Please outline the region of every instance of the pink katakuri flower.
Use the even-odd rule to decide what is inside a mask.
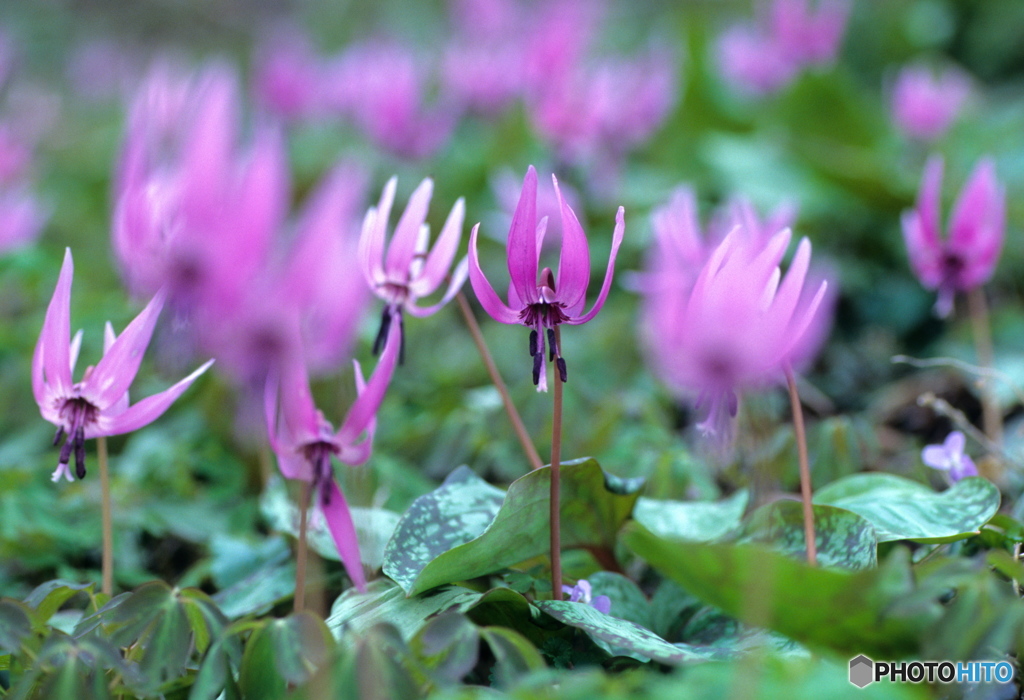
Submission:
[[[392,177],[385,186],[378,205],[367,212],[359,245],[359,257],[364,277],[374,293],[385,302],[380,330],[374,344],[374,354],[379,353],[393,322],[399,326],[399,336],[404,348],[404,336],[401,332],[404,310],[417,317],[425,317],[437,312],[459,291],[466,278],[468,262],[465,257],[455,266],[445,293],[439,302],[427,307],[420,307],[416,301],[433,293],[447,277],[460,242],[464,217],[464,199],[457,199],[432,249],[428,252],[430,229],[425,222],[433,189],[433,180],[426,178],[412,194],[385,252],[386,235],[398,177]]]
[[[984,157],[976,165],[953,207],[946,238],[941,238],[940,199],[944,160],[939,156],[933,156],[926,165],[915,208],[904,213],[902,220],[903,232],[912,269],[925,288],[939,291],[935,311],[944,318],[952,310],[954,294],[971,290],[987,282],[992,276],[1002,248],[1006,213],[1005,190],[996,177],[994,160]]]
[[[766,24],[769,32],[784,54],[801,65],[826,66],[833,62],[842,42],[850,7],[848,0],[822,0],[812,3],[807,0],[772,0],[768,13]]]
[[[966,441],[964,434],[959,431],[952,431],[942,445],[929,445],[923,448],[921,455],[922,460],[928,467],[948,472],[951,481],[955,483],[964,478],[978,475],[977,467],[971,458],[964,452]]]
[[[969,77],[960,69],[950,68],[937,72],[925,65],[910,65],[903,68],[897,76],[892,93],[892,116],[897,127],[909,137],[924,141],[933,141],[941,137],[956,119],[971,94],[971,83]]]
[[[530,328],[530,352],[533,358],[533,380],[539,391],[547,391],[546,363],[554,360],[562,382],[567,380],[566,364],[555,338],[554,330],[559,324],[579,325],[591,320],[602,308],[612,283],[615,259],[624,234],[624,209],[619,206],[606,275],[597,299],[589,312],[583,312],[590,275],[590,261],[587,237],[574,212],[561,196],[556,179],[552,177],[560,205],[562,228],[562,244],[557,276],[549,267],[539,271],[539,259],[547,224],[546,218],[537,223],[537,173],[531,165],[525,177],[519,202],[511,224],[507,244],[507,262],[511,280],[507,306],[498,296],[480,268],[477,250],[479,223],[472,230],[469,254],[469,275],[475,294],[487,313],[500,322],[510,324],[521,324]],[[545,359],[545,333],[550,347],[549,356]]]
[[[128,390],[137,373],[164,302],[164,294],[159,292],[117,338],[107,323],[103,357],[97,365],[87,369],[82,380],[76,383],[71,379],[81,343],[81,330],[72,341],[70,337],[70,299],[73,271],[72,253],[67,248],[55,291],[47,310],[42,330],[34,352],[32,367],[33,392],[43,418],[59,427],[54,440],[55,446],[66,437],[53,478],[54,482],[63,477],[73,480],[68,464],[73,450],[76,463],[76,475],[80,479],[85,476],[85,439],[122,434],[136,430],[154,421],[212,364],[212,359],[166,390],[129,406]]]
[[[284,477],[310,482],[317,497],[316,502],[323,514],[347,572],[358,590],[365,591],[366,586],[356,532],[346,500],[334,478],[332,456],[345,464],[356,466],[365,463],[371,455],[376,413],[383,399],[393,374],[398,354],[398,328],[394,326],[381,358],[368,383],[364,383],[360,367],[354,362],[359,396],[336,431],[314,404],[305,367],[301,361],[289,363],[280,375],[268,378],[264,403],[265,416],[271,446],[278,458],[279,466]]]

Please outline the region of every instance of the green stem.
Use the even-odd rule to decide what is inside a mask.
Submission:
[[[816,541],[812,503],[812,492],[805,430],[802,407],[798,395],[795,378],[791,368],[787,367],[786,374],[798,450],[800,478],[801,482],[801,493],[803,504],[805,539],[808,565],[817,566]]]
[[[102,585],[101,592],[111,597],[113,593],[113,547],[111,494],[109,472],[107,443],[105,437],[99,436],[97,441],[101,494],[102,540]]]
[[[300,510],[299,533],[296,557],[296,577],[294,601],[294,611],[298,612],[304,609],[305,605],[307,557],[308,556],[307,533],[308,510],[311,498],[312,483],[303,481],[302,490],[300,501]]]
[[[525,454],[530,462],[532,469],[537,469],[543,466],[540,456],[528,434],[521,418],[512,401],[506,386],[490,353],[468,301],[461,291],[456,294],[456,299],[471,335],[476,345],[494,385],[502,398],[505,410]]]
[[[550,493],[550,548],[552,595],[553,600],[563,600],[560,544],[560,463],[563,393],[563,386],[559,372],[555,370],[553,378],[554,387],[551,458]],[[555,347],[561,347],[559,328],[556,324],[554,331],[555,337]]]

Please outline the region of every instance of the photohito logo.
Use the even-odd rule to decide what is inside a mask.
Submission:
[[[859,688],[863,688],[876,681],[887,679],[891,681],[917,683],[988,682],[1009,683],[1013,678],[1013,666],[1008,662],[981,661],[963,662],[937,661],[875,661],[862,654],[849,661],[849,681]]]

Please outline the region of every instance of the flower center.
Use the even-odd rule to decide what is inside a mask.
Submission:
[[[60,410],[60,417],[64,421],[58,428],[53,441],[54,446],[60,445],[62,438],[66,438],[62,446],[59,459],[59,467],[66,469],[73,450],[75,457],[75,471],[77,478],[82,479],[86,475],[85,456],[85,426],[96,421],[99,411],[95,405],[83,398],[79,397],[66,400]]]
[[[318,441],[304,445],[301,452],[313,467],[313,475],[312,486],[320,495],[322,506],[329,505],[330,495],[330,490],[322,487],[333,478],[333,470],[330,456],[337,451],[336,446],[326,441]]]

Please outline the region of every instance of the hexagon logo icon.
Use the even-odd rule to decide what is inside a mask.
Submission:
[[[873,661],[864,655],[859,655],[849,661],[849,681],[859,688],[863,688],[873,682]]]

